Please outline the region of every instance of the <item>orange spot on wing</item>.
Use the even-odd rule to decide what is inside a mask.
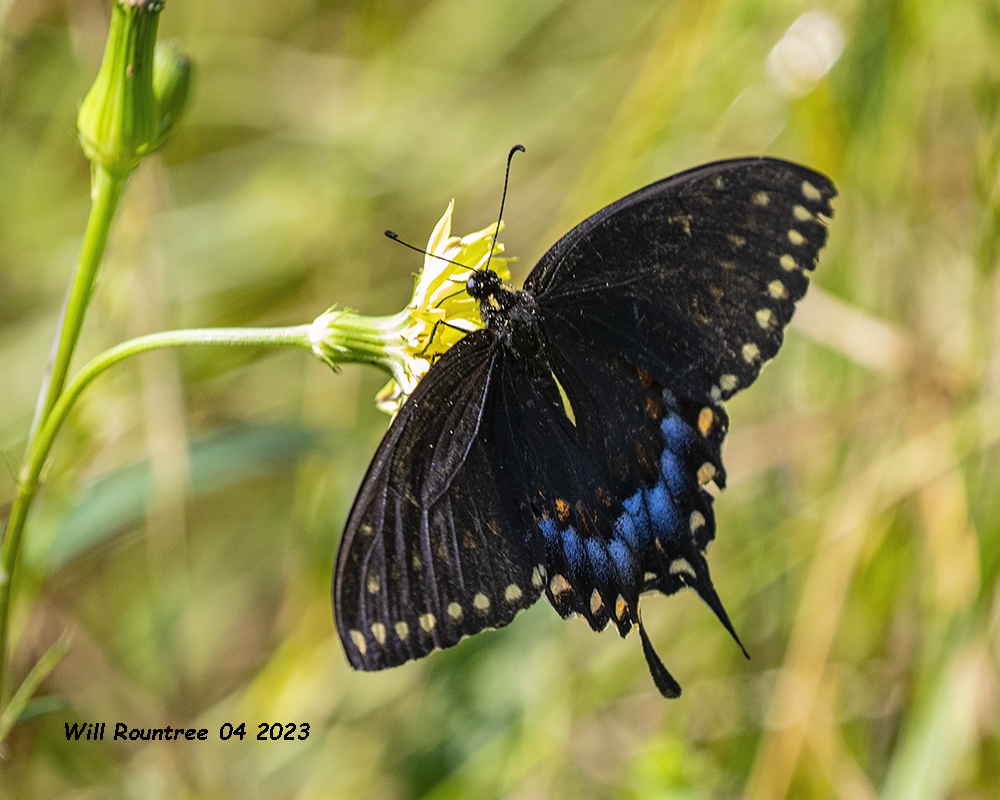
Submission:
[[[645,403],[645,410],[648,417],[653,420],[658,420],[662,417],[663,409],[662,405],[655,397],[647,396]]]
[[[707,436],[713,427],[715,419],[714,413],[711,408],[707,407],[702,408],[698,417],[698,428],[703,436]]]

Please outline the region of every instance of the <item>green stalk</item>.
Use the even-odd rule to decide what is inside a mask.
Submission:
[[[0,554],[0,698],[4,687],[13,582],[26,518],[39,488],[40,476],[56,435],[77,398],[96,377],[113,365],[133,355],[160,348],[207,344],[241,346],[268,345],[297,345],[309,350],[312,346],[309,340],[310,325],[283,328],[211,329],[164,332],[138,338],[121,344],[101,354],[86,365],[63,392],[56,395],[38,430],[29,443]],[[60,383],[64,382],[65,370],[62,370]],[[74,290],[82,282],[74,281]]]
[[[10,702],[0,715],[0,747],[21,717],[38,687],[66,654],[69,648],[69,635],[65,632],[42,656],[32,668],[23,682],[12,697]]]
[[[122,193],[127,175],[112,174],[96,162],[92,168],[92,203],[80,255],[56,334],[49,369],[43,382],[28,439],[28,449],[19,478],[16,495],[6,529],[0,554],[0,704],[4,697],[9,616],[13,581],[22,532],[28,511],[36,493],[41,465],[32,465],[31,454],[37,451],[39,435],[61,395],[92,292],[94,282],[105,248],[112,220]]]
[[[12,589],[25,522],[40,485],[40,477],[57,434],[77,399],[91,382],[110,367],[134,355],[162,348],[202,345],[231,346],[296,346],[308,350],[332,367],[342,363],[372,363],[391,373],[398,357],[388,356],[386,350],[399,343],[400,336],[396,328],[397,318],[371,318],[343,311],[328,312],[311,324],[273,328],[192,329],[157,333],[130,340],[107,350],[86,364],[67,386],[57,394],[34,435],[30,439],[0,554],[0,698],[2,693],[8,644]],[[61,371],[60,386],[64,382],[65,370]],[[74,290],[82,283],[74,280]]]
[[[79,259],[59,321],[46,375],[42,384],[28,438],[27,450],[0,553],[0,705],[3,700],[12,588],[24,524],[37,491],[41,471],[56,434],[74,400],[91,380],[113,363],[136,352],[174,344],[168,336],[163,343],[131,343],[112,350],[87,365],[64,395],[64,387],[109,235],[111,224],[127,179],[143,157],[161,145],[185,106],[191,75],[191,63],[184,54],[168,49],[156,56],[156,37],[163,0],[114,0],[104,57],[96,78],[81,105],[77,121],[80,143],[92,166],[91,196],[92,204]],[[243,343],[247,336],[232,336],[232,343]],[[15,724],[9,712],[0,724]]]
[[[62,390],[92,292],[94,282],[106,245],[112,220],[122,193],[127,176],[112,174],[96,163],[92,173],[92,204],[79,259],[56,336],[49,370],[43,382],[29,436],[29,447],[38,429],[51,411]]]

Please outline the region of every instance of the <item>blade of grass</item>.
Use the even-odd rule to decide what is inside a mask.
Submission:
[[[66,654],[70,646],[70,636],[67,632],[62,635],[43,655],[34,665],[22,683],[15,692],[7,706],[0,716],[0,746],[5,741],[7,736],[16,724],[21,721],[21,717],[38,687],[58,664]]]

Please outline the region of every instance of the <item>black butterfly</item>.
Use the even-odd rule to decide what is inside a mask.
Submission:
[[[712,583],[704,553],[715,532],[711,495],[702,487],[711,481],[723,489],[726,476],[719,451],[729,423],[722,402],[755,380],[763,363],[775,355],[825,239],[835,188],[827,177],[793,163],[754,157],[708,164],[656,182],[604,208],[569,232],[542,257],[520,291],[508,289],[490,269],[472,273],[465,290],[479,302],[485,328],[468,334],[437,360],[398,414],[378,448],[351,511],[340,547],[332,588],[337,628],[349,661],[356,669],[375,670],[402,664],[483,630],[504,626],[543,593],[563,618],[580,613],[596,631],[613,621],[624,638],[637,624],[653,681],[665,697],[677,697],[682,690],[654,652],[639,616],[639,595],[654,589],[669,595],[686,586],[694,589],[740,643]]]

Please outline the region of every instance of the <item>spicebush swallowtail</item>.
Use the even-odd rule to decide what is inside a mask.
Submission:
[[[349,662],[359,670],[375,670],[398,665],[488,628],[503,627],[544,593],[560,615],[581,614],[596,631],[613,623],[623,637],[636,626],[656,688],[669,698],[681,691],[654,651],[639,616],[639,595],[653,590],[669,595],[693,587],[735,639],[733,627],[711,582],[705,552],[716,531],[708,482],[726,486],[720,450],[729,422],[722,403],[755,380],[763,364],[775,355],[825,240],[835,188],[827,177],[799,165],[763,157],[710,163],[653,183],[600,210],[561,238],[534,267],[521,290],[507,288],[491,269],[472,272],[465,289],[479,303],[484,327],[462,338],[436,361],[397,414],[374,457],[347,520],[332,582],[336,623]]]

